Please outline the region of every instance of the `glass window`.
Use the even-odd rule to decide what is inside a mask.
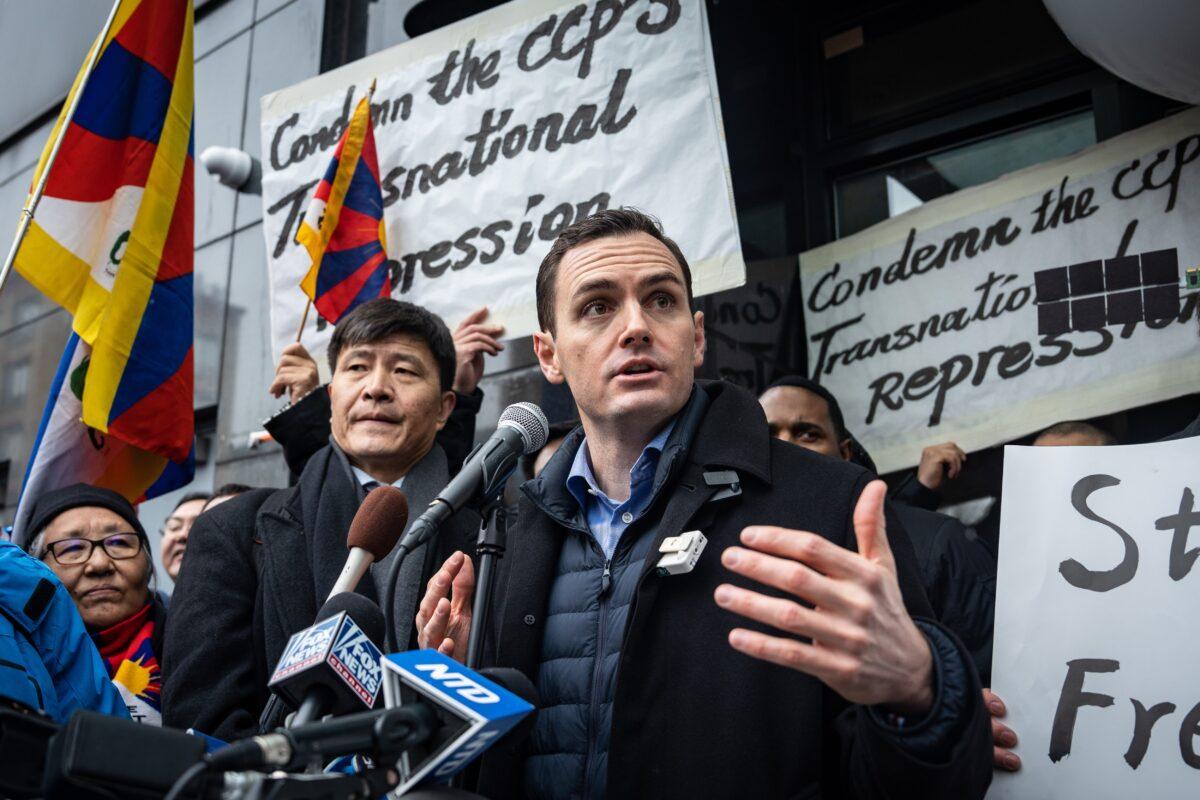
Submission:
[[[219,444],[217,451],[218,463],[247,454],[247,443],[251,433],[262,430],[263,421],[281,408],[285,401],[271,396],[267,391],[275,371],[270,328],[268,272],[262,228],[257,225],[237,233],[232,240],[233,254],[228,305],[225,324],[225,339],[218,424]]]
[[[65,312],[51,311],[21,328],[29,334],[17,337],[14,332],[0,333],[0,420],[0,461],[10,462],[11,475],[7,487],[6,506],[15,504],[26,465],[54,376],[70,331],[70,318]],[[0,318],[11,319],[3,314],[5,307],[19,297],[38,298],[42,297],[18,275],[14,273],[0,298]]]
[[[19,402],[25,398],[29,390],[30,364],[28,359],[7,364],[4,371],[4,396],[7,401]]]
[[[260,98],[264,95],[295,84],[319,73],[324,9],[323,0],[292,0],[277,11],[264,18],[262,2],[258,7],[259,20],[256,24],[250,57],[249,94],[240,147],[255,158],[261,158]],[[262,218],[262,198],[244,196],[239,199],[236,212],[236,226],[240,228]]]
[[[834,184],[837,236],[844,237],[915,207],[925,202],[961,189],[985,183],[1013,171],[1071,154],[1096,142],[1094,118],[1091,110],[1060,118],[965,145],[902,162],[888,167],[839,179]]]
[[[240,35],[197,61],[195,65],[195,153],[197,157],[195,168],[195,226],[194,243],[199,247],[231,232],[234,226],[234,210],[237,193],[216,181],[199,162],[198,156],[209,146],[240,148],[250,48],[250,32]],[[244,202],[255,202],[258,198],[247,198]],[[198,27],[208,22],[207,18],[198,23]]]
[[[982,99],[990,90],[1011,94],[1020,81],[1042,81],[1049,70],[1087,67],[1088,63],[1068,41],[1039,0],[974,0],[949,6],[946,2],[906,4],[879,12],[851,29],[831,31],[824,43],[824,93],[828,110],[827,135],[834,139],[870,128],[901,124],[917,116],[934,114],[946,104],[962,98]]]
[[[228,237],[196,250],[194,260],[194,374],[195,382],[194,405],[197,409],[217,404],[220,381],[220,362],[226,314],[226,296],[229,280],[230,258],[232,239]]]

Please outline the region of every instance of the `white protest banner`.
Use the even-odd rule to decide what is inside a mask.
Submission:
[[[1185,293],[1170,316],[1092,330],[1040,335],[1034,273],[1124,255],[1175,249],[1180,273],[1200,261],[1200,111],[1190,109],[1165,120],[1100,144],[1068,158],[1044,164],[933,201],[854,235],[802,254],[800,261],[810,374],[837,395],[851,431],[864,443],[883,473],[915,465],[924,446],[952,439],[969,451],[998,444],[1066,419],[1088,418],[1200,390],[1200,338],[1196,324],[1198,292]]]
[[[415,302],[441,315],[452,327],[471,310],[486,304],[511,338],[535,331],[534,283],[537,267],[558,232],[571,223],[605,207],[635,206],[658,217],[689,259],[697,295],[741,285],[744,274],[704,3],[700,0],[596,0],[578,4],[562,0],[517,0],[262,98],[264,232],[270,264],[273,342],[277,353],[294,338],[306,301],[297,285],[309,267],[308,255],[292,240],[304,210],[358,99],[377,81],[372,104],[394,297]],[[322,351],[331,331],[316,332],[311,319],[303,340],[310,350]]]
[[[993,690],[1007,703],[1006,723],[1018,734],[1019,773],[995,775],[989,800],[1032,800],[1058,798],[1175,800],[1200,796],[1200,630],[1195,613],[1200,604],[1200,509],[1194,497],[1200,489],[1200,437],[1146,445],[1102,447],[1006,447],[1005,454],[993,659]]]

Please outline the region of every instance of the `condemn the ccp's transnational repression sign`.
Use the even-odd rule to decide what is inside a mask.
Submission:
[[[1197,291],[1185,292],[1171,318],[1056,334],[1039,335],[1039,314],[1035,301],[1035,272],[1116,257],[1175,249],[1180,273],[1200,260],[1200,110],[1192,109],[1076,154],[941,198],[857,234],[802,254],[800,261],[810,372],[840,399],[849,429],[864,443],[883,473],[917,464],[923,446],[952,439],[969,451],[1005,442],[1063,420],[1092,417],[1200,390],[1200,338],[1197,326]],[[1106,283],[1084,305],[1106,313],[1102,295],[1112,299]]]
[[[988,800],[1045,800],[1062,798],[1183,800],[1200,796],[1200,639],[1196,611],[1200,604],[1200,504],[1200,437],[1147,445],[1107,447],[1006,447],[996,603],[993,688],[1008,706],[1007,724],[1017,732],[1022,769],[1014,774],[996,774]]]
[[[476,307],[486,304],[511,337],[535,331],[534,276],[551,240],[566,226],[600,209],[629,205],[656,215],[689,258],[697,295],[741,285],[744,275],[704,4],[701,0],[592,1],[518,0],[262,98],[264,232],[270,264],[273,341],[277,352],[294,338],[306,300],[297,285],[310,266],[307,254],[293,239],[305,208],[359,97],[377,80],[372,106],[385,207],[386,233],[394,297],[418,303],[442,315],[451,326]],[[313,350],[323,348],[330,330],[314,333],[311,320],[303,341]]]

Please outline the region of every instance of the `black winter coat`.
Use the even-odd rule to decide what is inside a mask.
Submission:
[[[915,550],[924,588],[933,608],[935,618],[958,636],[969,652],[983,685],[990,686],[996,585],[996,563],[990,552],[974,533],[954,517],[896,502],[892,506]]]
[[[782,596],[723,569],[719,556],[749,524],[771,524],[817,532],[843,547],[856,548],[851,516],[855,500],[872,477],[864,470],[771,438],[762,410],[753,397],[730,384],[699,384],[711,401],[690,450],[662,455],[683,460],[661,508],[655,546],[663,539],[699,527],[709,541],[693,572],[660,578],[652,570],[657,559],[647,558],[624,633],[613,706],[607,789],[608,797],[735,798],[920,798],[926,800],[982,798],[991,779],[991,734],[977,678],[969,667],[965,706],[957,710],[955,744],[943,757],[927,763],[911,755],[861,707],[852,706],[813,677],[744,656],[727,645],[728,633],[734,626],[767,629],[719,608],[712,599],[715,588],[724,581]],[[544,511],[546,502],[565,503],[566,492],[539,484],[540,477],[523,485],[518,518],[499,574],[488,661],[534,675],[538,667],[549,596],[565,531]],[[516,742],[492,749],[483,759],[476,790],[490,798],[518,797],[524,744]],[[912,616],[931,617],[911,546],[892,513],[888,514],[889,539],[896,557],[901,589]],[[705,483],[705,471],[736,470],[741,493],[724,501],[708,502],[721,488]],[[564,445],[554,459],[572,457],[575,448]],[[551,462],[541,476],[557,473]]]
[[[298,485],[287,490],[260,489],[245,493],[200,515],[194,524],[172,602],[164,649],[163,723],[171,728],[194,728],[227,741],[259,733],[260,717],[269,698],[267,682],[291,634],[311,625],[346,561],[346,536],[359,504],[358,489],[330,446],[310,457]],[[466,510],[452,517],[432,544],[413,554],[425,556],[417,596],[433,573],[449,555],[474,543],[479,517]],[[427,476],[417,498],[408,475],[404,488],[415,510],[428,503],[447,480],[444,458],[438,452],[439,475]],[[381,601],[370,573],[361,580],[356,591],[377,603]],[[262,720],[262,729],[282,724],[282,706],[272,718]]]

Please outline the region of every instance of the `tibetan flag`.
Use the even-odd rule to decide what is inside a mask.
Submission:
[[[57,370],[29,460],[15,516],[13,538],[20,545],[27,545],[28,533],[24,528],[34,501],[46,491],[81,482],[114,490],[136,503],[190,483],[194,469],[194,449],[185,463],[177,464],[160,455],[139,449],[89,427],[82,422],[82,400],[91,360],[91,348],[72,332]]]
[[[313,264],[299,285],[323,318],[334,324],[343,315],[367,300],[390,294],[383,213],[383,200],[368,97],[361,100],[306,211],[296,238],[308,251]]]
[[[110,26],[94,43],[88,57],[98,56],[89,74],[86,65],[76,79],[35,172],[34,185],[48,172],[37,215],[19,249],[15,267],[29,282],[72,314],[74,332],[90,352],[80,405],[83,424],[99,434],[181,465],[187,465],[193,442],[193,32],[191,0],[119,0]],[[62,142],[55,158],[50,157],[61,134]]]

